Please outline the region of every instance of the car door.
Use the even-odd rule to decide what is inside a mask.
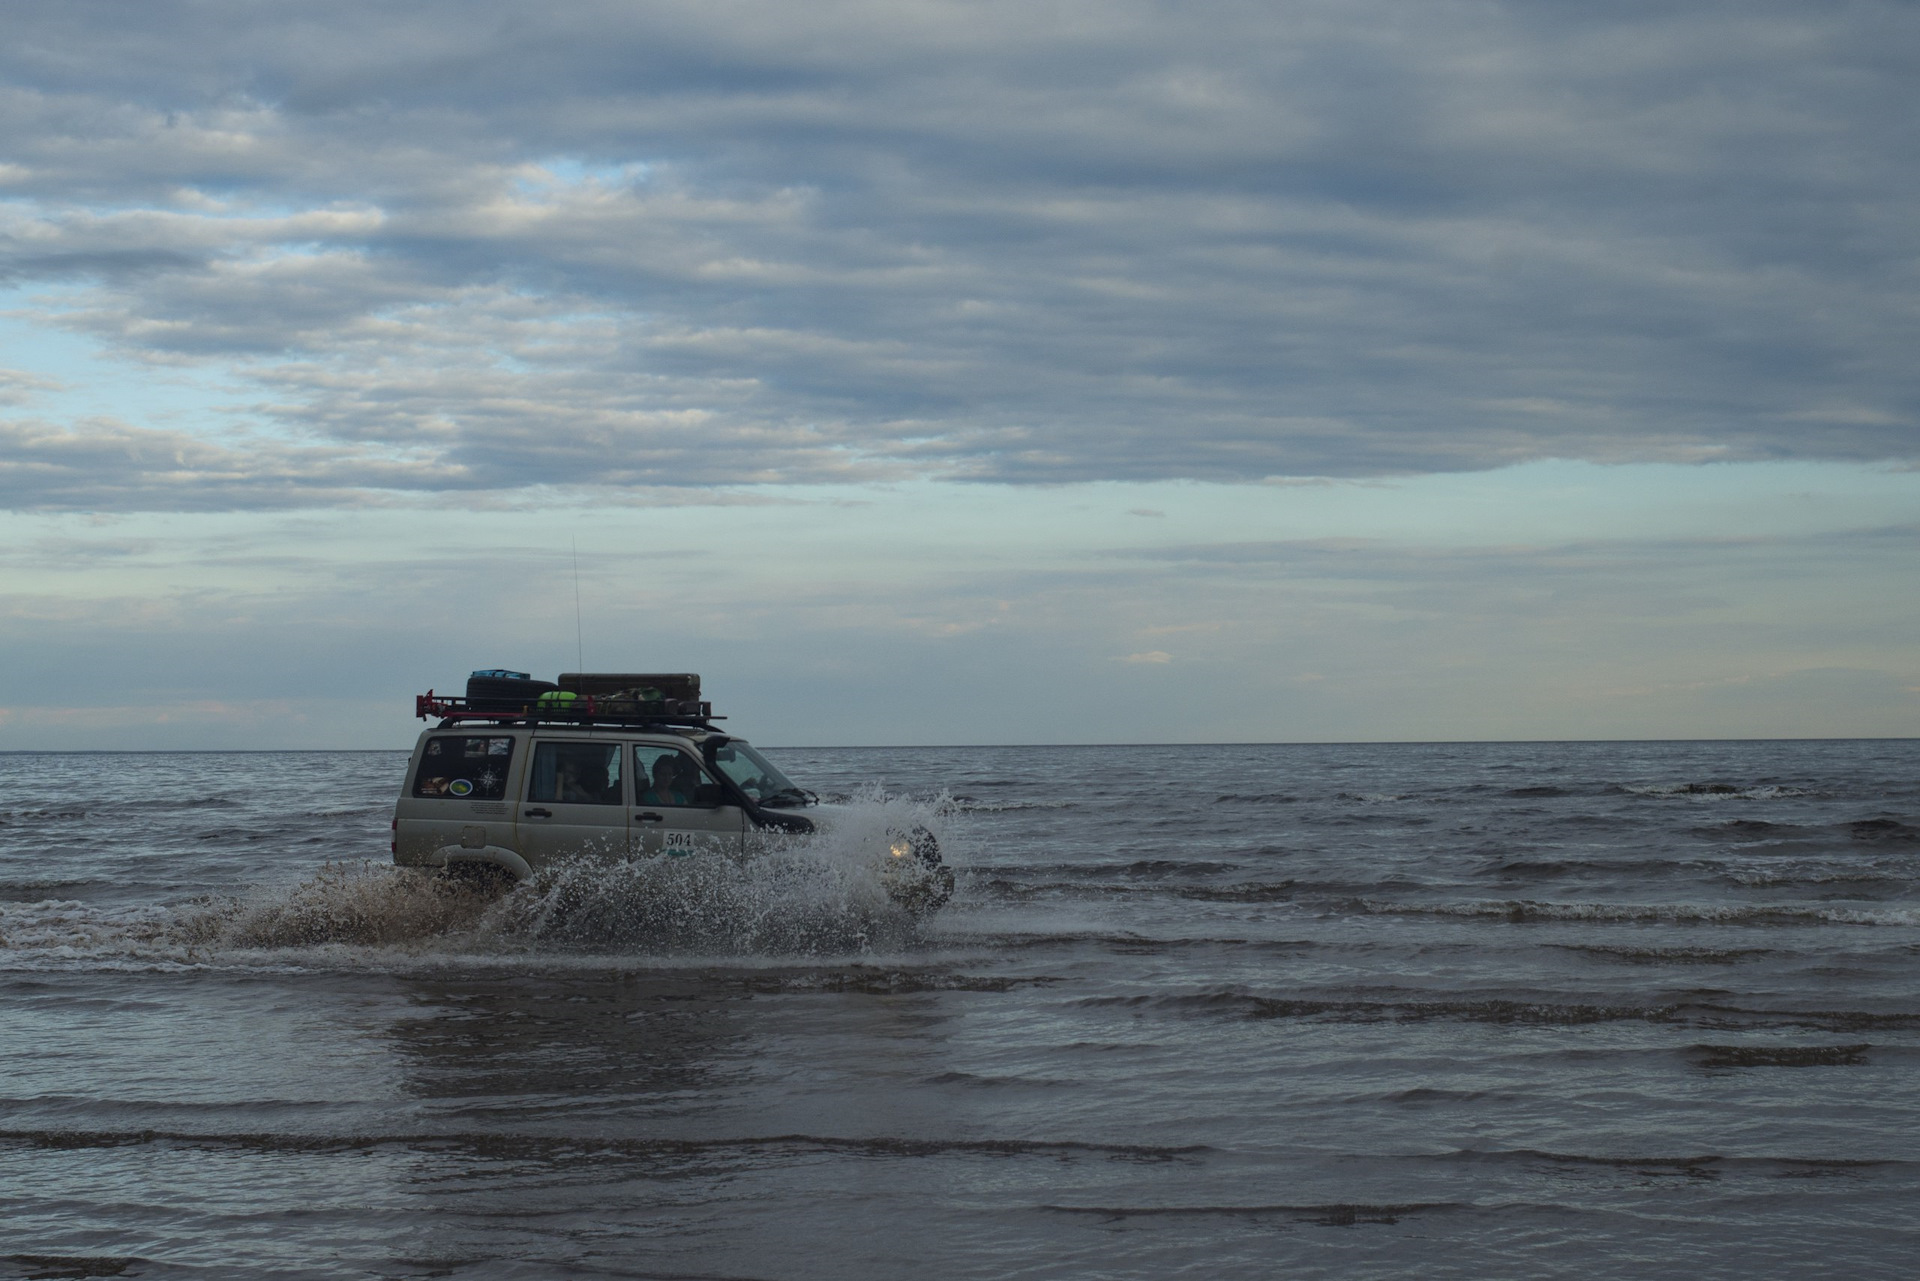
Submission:
[[[557,859],[586,855],[617,858],[628,854],[627,788],[623,769],[624,745],[616,741],[535,737],[525,775],[526,781],[517,819],[519,852],[536,869]]]
[[[632,744],[632,779],[636,798],[631,814],[632,845],[636,855],[647,858],[664,854],[680,856],[706,851],[733,854],[741,849],[747,822],[743,808],[728,802],[724,791],[692,753],[675,744],[639,743]]]

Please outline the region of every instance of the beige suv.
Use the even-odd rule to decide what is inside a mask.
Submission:
[[[417,741],[395,811],[392,851],[395,863],[523,880],[563,858],[641,859],[705,854],[738,858],[752,853],[755,832],[805,833],[833,827],[838,809],[793,783],[746,742],[707,726],[638,718],[609,724],[571,708],[549,720],[530,707],[516,715],[476,713],[428,694],[421,707],[451,715]],[[943,865],[934,833],[919,825],[909,831],[887,831],[874,855],[891,896],[916,914],[936,910],[953,893],[953,873]]]

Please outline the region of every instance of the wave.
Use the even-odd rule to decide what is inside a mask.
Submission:
[[[1410,1215],[1483,1208],[1460,1202],[1421,1202],[1394,1204],[1372,1204],[1362,1203],[1174,1206],[1082,1206],[1046,1204],[1039,1207],[1042,1211],[1113,1219],[1185,1217],[1280,1218],[1326,1226],[1348,1227],[1363,1224],[1391,1225]]]
[[[1650,947],[1559,944],[1559,948],[1632,964],[1734,964],[1779,954],[1776,949],[1762,948]]]
[[[1292,901],[1297,894],[1296,884],[1293,880],[1274,883],[1241,883],[1218,886],[1178,886],[1169,888],[1169,893],[1176,897],[1192,901],[1232,903],[1263,903]]]
[[[1716,839],[1732,836],[1751,841],[1777,837],[1808,830],[1801,826],[1751,819],[1732,819],[1717,823],[1693,827],[1689,830],[1692,834],[1712,839]]]
[[[1678,871],[1711,870],[1715,864],[1701,860],[1625,858],[1617,860],[1570,857],[1535,859],[1510,858],[1475,869],[1475,876],[1492,876],[1538,878],[1562,877],[1567,875],[1597,873],[1619,876],[1642,874],[1662,875]]]
[[[971,888],[984,897],[1023,901],[1046,895],[1083,898],[1135,898],[1158,897],[1200,902],[1241,903],[1291,902],[1299,892],[1295,882],[1248,882],[1219,885],[1152,883],[1140,884],[1091,881],[1026,882],[1003,878],[981,878],[972,883]],[[1351,894],[1357,887],[1346,885],[1338,889]]]
[[[0,824],[19,821],[50,822],[74,821],[121,811],[135,812],[221,810],[242,808],[242,803],[226,797],[209,796],[196,798],[174,799],[159,798],[132,800],[98,801],[86,806],[0,810]],[[344,814],[384,812],[385,805],[338,812]]]
[[[1868,1044],[1829,1046],[1694,1045],[1686,1052],[1704,1069],[1721,1069],[1760,1067],[1791,1067],[1844,1066],[1864,1063],[1872,1046]]]
[[[43,902],[59,891],[79,889],[97,883],[91,880],[75,879],[54,880],[0,881],[0,901],[31,903]]]
[[[1415,904],[1364,899],[1357,904],[1359,910],[1372,915],[1406,915],[1481,918],[1501,918],[1514,923],[1539,922],[1661,922],[1766,925],[1836,924],[1866,926],[1912,926],[1920,923],[1920,907],[1865,908],[1861,907],[1732,904],[1724,905],[1684,904],[1558,903],[1524,900],[1475,900],[1427,904]]]
[[[1811,1027],[1832,1030],[1920,1028],[1920,1013],[1873,1011],[1817,1011],[1757,1009],[1705,1001],[1680,1000],[1642,1005],[1488,998],[1474,1000],[1436,999],[1418,993],[1396,998],[1305,998],[1270,996],[1233,988],[1176,994],[1088,997],[1073,1003],[1080,1008],[1142,1010],[1251,1020],[1318,1019],[1341,1023],[1414,1023],[1435,1021],[1567,1027],[1629,1022],[1720,1028]]]
[[[1114,934],[1071,932],[1022,935],[996,934],[974,936],[969,940],[998,952],[1101,948],[1128,955],[1156,955],[1176,953],[1197,948],[1230,948],[1284,955],[1294,955],[1328,946],[1318,941],[1299,939],[1253,939],[1231,936],[1194,936],[1160,937],[1127,933]]]
[[[1800,788],[1779,784],[1741,785],[1716,782],[1684,782],[1680,783],[1628,784],[1619,785],[1619,791],[1626,794],[1660,798],[1678,797],[1696,800],[1719,801],[1740,799],[1751,800],[1768,800],[1803,797],[1815,794]]]
[[[1753,888],[1784,888],[1841,885],[1861,887],[1874,886],[1904,888],[1912,884],[1914,878],[1911,872],[1904,870],[1873,870],[1869,868],[1844,868],[1833,870],[1811,869],[1768,869],[1753,870],[1728,870],[1722,873],[1723,879],[1732,884]]]
[[[1047,863],[1043,864],[1013,863],[974,864],[970,870],[975,874],[1002,878],[1041,876],[1158,880],[1174,875],[1211,875],[1239,871],[1242,865],[1236,863],[1161,859],[1147,859],[1122,864],[1108,863]]]
[[[1920,842],[1920,829],[1891,818],[1882,817],[1851,822],[1846,825],[1849,836],[1855,841],[1909,843]]]
[[[1024,988],[1047,986],[1063,981],[1055,977],[1040,975],[1010,976],[981,976],[921,970],[858,968],[792,976],[745,975],[735,980],[735,987],[756,993],[783,994],[810,992],[843,994],[896,995],[936,992],[1004,993]]]
[[[0,1256],[0,1260],[18,1268],[16,1275],[35,1281],[39,1279],[114,1277],[128,1274],[128,1268],[145,1268],[153,1261],[138,1255],[71,1255],[14,1254]]]
[[[1459,1149],[1449,1153],[1401,1158],[1410,1161],[1433,1161],[1443,1163],[1538,1164],[1611,1168],[1645,1174],[1673,1174],[1693,1177],[1716,1178],[1723,1172],[1784,1173],[1800,1175],[1913,1165],[1912,1161],[1887,1158],[1830,1158],[1753,1155],[1739,1156],[1711,1153],[1676,1155],[1624,1155],[1569,1153],[1523,1148],[1515,1149]]]
[[[996,1088],[1001,1087],[1038,1088],[1070,1087],[1078,1083],[1067,1080],[1048,1078],[1009,1076],[989,1076],[954,1070],[935,1074],[922,1079],[922,1084],[938,1086],[945,1085],[955,1085],[972,1088]]]
[[[163,1145],[190,1149],[312,1153],[362,1152],[387,1148],[448,1149],[498,1157],[553,1158],[576,1155],[583,1147],[599,1154],[647,1157],[736,1153],[747,1156],[779,1151],[798,1153],[842,1152],[878,1157],[920,1157],[950,1155],[1035,1156],[1057,1160],[1082,1156],[1155,1162],[1189,1159],[1216,1150],[1206,1145],[1154,1145],[1047,1139],[851,1137],[797,1133],[696,1139],[551,1136],[430,1130],[383,1134],[327,1134],[272,1132],[208,1132],[185,1130],[70,1130],[29,1128],[0,1130],[0,1144],[42,1149],[74,1150]]]
[[[1788,844],[1801,847],[1831,847],[1832,836],[1815,836],[1819,828],[1746,819],[1735,819],[1688,829],[1691,834],[1709,839],[1723,840],[1731,837],[1744,843],[1764,843],[1777,847]],[[1920,828],[1896,818],[1881,816],[1844,822],[1826,830],[1837,831],[1852,842],[1904,844],[1920,843]]]
[[[1796,842],[1759,849],[1748,847],[1670,858],[1495,858],[1471,870],[1471,879],[1512,884],[1598,877],[1645,888],[1661,879],[1713,880],[1751,888],[1846,885],[1904,888],[1914,882],[1916,870],[1904,859],[1883,858],[1863,859],[1858,852],[1841,851],[1837,858],[1831,843]]]

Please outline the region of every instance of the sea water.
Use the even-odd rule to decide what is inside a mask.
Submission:
[[[0,1275],[198,1278],[892,1277],[1909,1277],[1920,1254],[1920,743],[1864,742],[798,749],[769,753],[797,780],[886,822],[913,813],[939,826],[960,890],[937,918],[916,924],[876,894],[860,850],[792,849],[746,870],[688,860],[575,869],[497,900],[385,864],[404,753],[0,755]]]

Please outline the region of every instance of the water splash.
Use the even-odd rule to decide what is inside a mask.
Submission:
[[[179,906],[102,907],[70,900],[0,905],[0,949],[45,962],[139,960],[155,963],[206,963],[235,953],[291,952],[310,962],[317,952],[348,963],[369,953],[462,957],[556,954],[834,955],[900,948],[917,936],[917,922],[888,892],[888,835],[926,826],[951,842],[950,807],[941,799],[922,801],[873,791],[833,809],[831,828],[811,837],[760,835],[743,859],[703,853],[685,857],[583,858],[552,865],[526,883],[509,889],[468,878],[368,861],[332,862],[298,884],[260,887]]]
[[[278,949],[341,945],[390,947],[484,935],[482,924],[497,908],[498,894],[479,882],[452,878],[429,871],[362,862],[325,864],[315,876],[290,888],[255,888],[239,896],[212,900],[176,911],[171,932],[176,943],[203,949]]]
[[[505,898],[491,923],[497,939],[536,948],[608,952],[687,952],[733,954],[816,954],[856,952],[904,944],[913,932],[913,919],[888,896],[875,864],[836,859],[804,846],[768,850],[742,863],[715,856],[621,860],[610,864],[576,861],[556,866]]]

